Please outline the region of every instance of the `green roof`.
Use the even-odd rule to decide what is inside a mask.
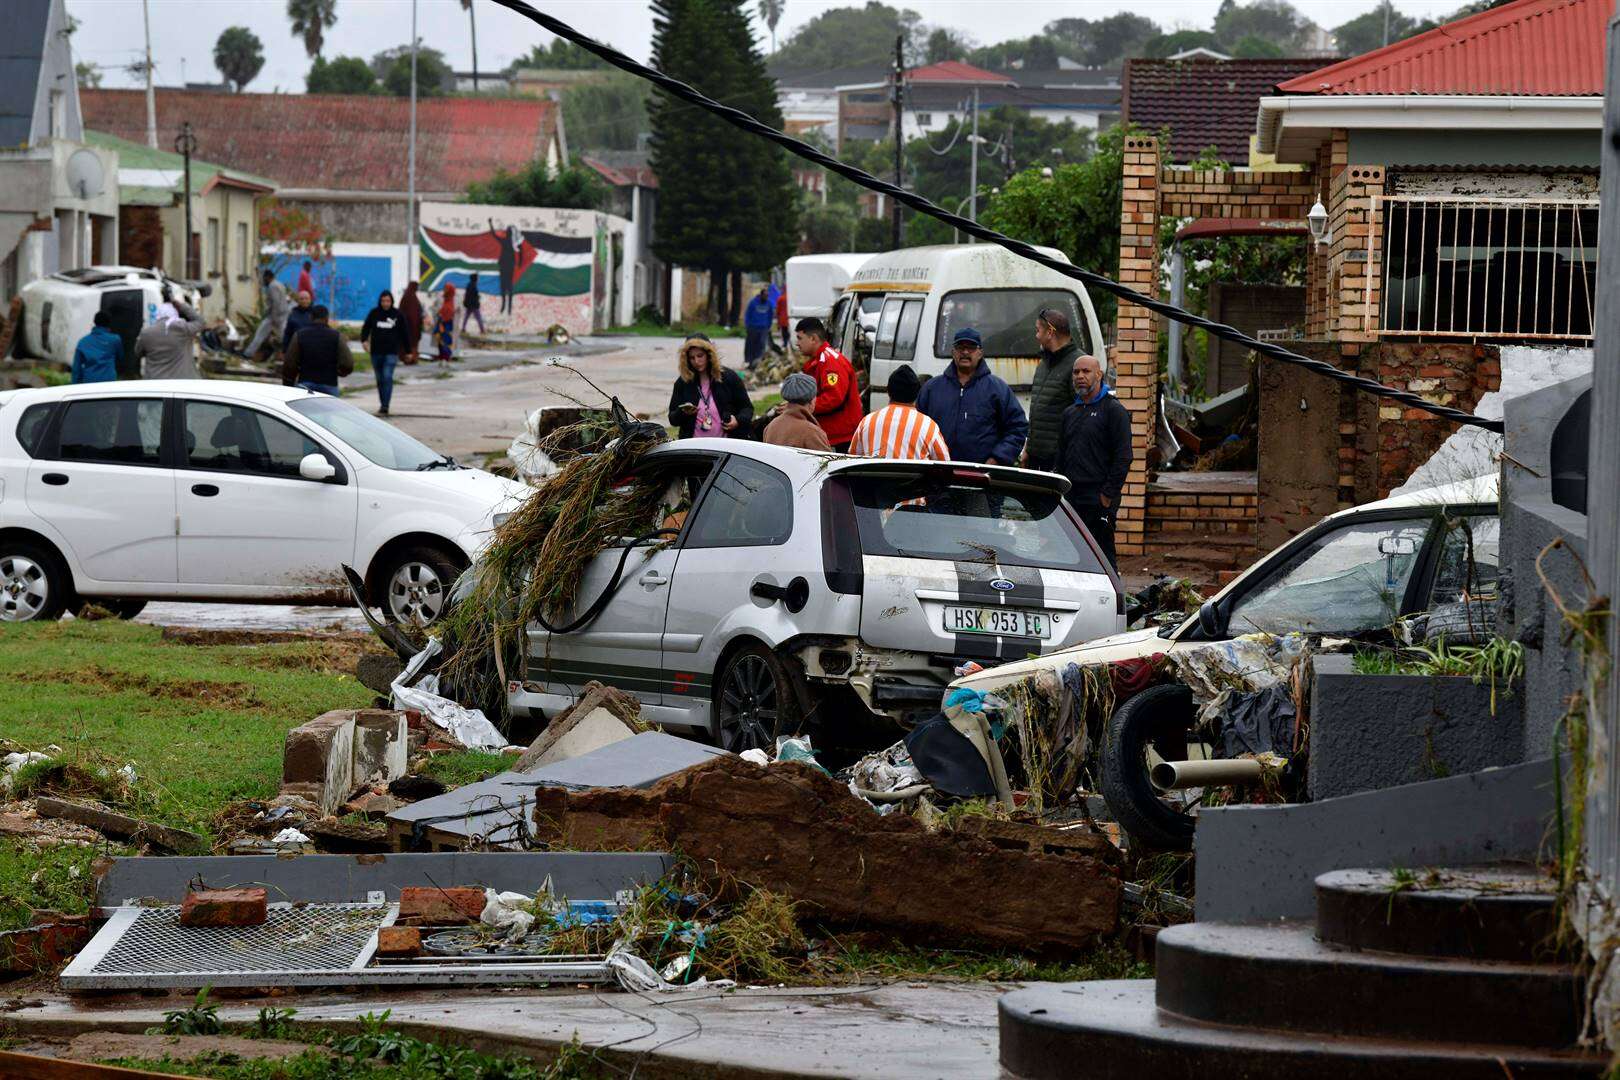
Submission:
[[[151,147],[99,131],[85,130],[84,139],[90,145],[115,151],[119,154],[120,204],[166,206],[174,203],[183,182],[184,159],[180,154]],[[191,166],[191,188],[194,195],[201,194],[217,175],[239,182],[276,189],[276,181],[192,157]]]

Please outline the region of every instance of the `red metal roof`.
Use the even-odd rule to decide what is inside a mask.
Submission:
[[[1215,145],[1222,159],[1235,166],[1247,165],[1259,99],[1273,93],[1278,83],[1315,68],[1320,59],[1236,59],[1222,61],[1199,57],[1180,60],[1136,58],[1126,62],[1123,84],[1122,119],[1152,133],[1168,126],[1171,136],[1167,160],[1181,165],[1197,157],[1206,148]]]
[[[595,171],[609,184],[615,187],[636,186],[655,189],[659,186],[657,175],[648,165],[636,163],[624,164],[612,164],[602,160],[598,155],[582,154],[578,159],[581,164]]]
[[[1000,85],[1016,85],[1013,79],[1004,74],[1000,74],[960,61],[940,62],[910,69],[905,76],[910,82],[953,83],[988,83]]]
[[[1604,88],[1604,48],[1606,23],[1613,11],[1613,0],[1519,0],[1444,25],[1426,33],[1292,79],[1277,88],[1283,94],[1432,94],[1558,96],[1602,96]]]
[[[191,122],[199,157],[232,168],[273,178],[283,187],[397,192],[406,190],[409,100],[383,96],[253,94],[160,90],[155,93],[159,146],[171,146],[182,122]],[[514,172],[536,158],[543,158],[556,133],[557,107],[551,100],[525,98],[441,98],[418,101],[417,190],[426,193],[461,192],[472,181],[488,179],[499,167]],[[80,99],[85,127],[144,143],[146,135],[145,92],[137,90],[82,89]]]

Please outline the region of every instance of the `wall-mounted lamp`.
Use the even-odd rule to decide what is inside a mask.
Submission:
[[[1330,242],[1332,238],[1329,228],[1327,211],[1322,202],[1318,199],[1311,208],[1307,216],[1307,223],[1315,244],[1319,247]]]

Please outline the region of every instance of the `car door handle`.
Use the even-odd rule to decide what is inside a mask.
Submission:
[[[640,582],[643,587],[649,589],[661,587],[669,584],[669,579],[657,571],[649,571],[640,577]]]
[[[217,485],[202,483],[192,485],[191,490],[193,494],[204,497],[211,497],[216,496],[219,492]]]
[[[66,485],[69,481],[68,475],[59,473],[52,472],[43,474],[41,478],[44,484],[55,486],[59,486]]]

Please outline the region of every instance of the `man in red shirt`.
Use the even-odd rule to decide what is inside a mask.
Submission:
[[[850,441],[863,415],[860,393],[854,369],[849,359],[829,344],[827,328],[819,318],[807,317],[795,324],[795,340],[798,351],[806,360],[802,371],[816,380],[818,391],[811,408],[836,453],[847,453]]]
[[[775,314],[781,340],[782,349],[785,351],[788,346],[788,338],[789,318],[786,289],[780,290],[777,297]]]
[[[312,263],[308,260],[304,260],[298,278],[297,291],[309,293],[313,297],[315,293],[315,289],[312,277]]]

